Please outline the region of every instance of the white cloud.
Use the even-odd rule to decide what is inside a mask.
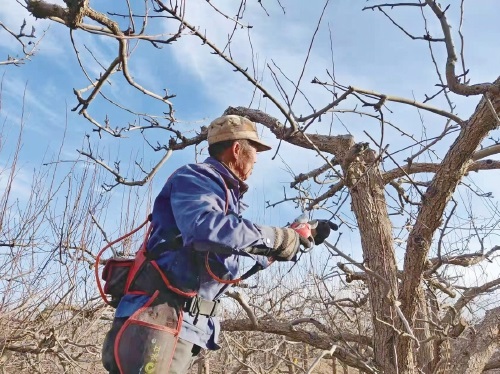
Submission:
[[[14,105],[9,105],[10,107],[14,106],[18,111],[18,113],[12,113],[13,117],[9,114],[10,119],[15,118],[20,120],[20,116],[24,115],[25,120],[28,124],[28,128],[42,133],[46,133],[46,129],[44,129],[44,125],[39,126],[40,122],[47,122],[58,128],[62,128],[59,123],[60,113],[64,111],[64,107],[54,106],[50,96],[41,95],[39,91],[35,87],[31,87],[28,81],[24,81],[18,77],[7,75],[3,83],[4,95],[4,100],[11,100]],[[24,104],[24,114],[21,111]]]
[[[12,202],[18,200],[24,202],[28,200],[32,193],[32,189],[33,177],[32,170],[28,170],[18,166],[14,171],[12,179],[8,178],[12,171],[12,161],[13,154],[7,159],[0,159],[0,191],[2,191],[2,198],[6,198],[5,193],[9,192],[9,201]]]
[[[252,87],[245,79],[238,74],[232,72],[233,68],[219,57],[210,54],[211,50],[207,45],[201,45],[201,40],[193,36],[183,36],[173,50],[177,62],[182,68],[185,74],[194,75],[199,81],[214,102],[223,105],[238,100],[242,103],[249,103]],[[303,25],[286,23],[286,19],[280,19],[283,23],[283,28],[273,31],[274,35],[270,36],[270,23],[262,22],[263,12],[258,8],[247,9],[245,19],[241,22],[247,22],[261,24],[250,30],[253,48],[260,64],[258,73],[259,77],[265,63],[270,63],[273,58],[286,71],[296,74],[302,65],[305,55],[302,50],[285,47],[288,40],[301,35],[303,40],[309,38],[304,32]],[[208,6],[202,2],[192,2],[186,11],[186,17],[191,24],[199,26],[199,30],[206,30],[206,36],[222,50],[227,40],[228,35],[233,32],[233,25],[221,16],[206,17]],[[237,29],[230,47],[231,57],[244,69],[248,68],[248,72],[253,72],[252,52],[248,45],[248,39],[247,30]],[[312,60],[314,65],[320,66],[322,62],[317,56]],[[265,86],[272,87],[271,80],[267,72]],[[227,12],[231,14],[235,12]]]

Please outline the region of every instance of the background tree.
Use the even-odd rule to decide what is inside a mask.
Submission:
[[[342,222],[338,242],[325,244],[327,251],[311,253],[311,269],[292,269],[295,284],[287,270],[276,269],[280,287],[272,292],[274,282],[262,276],[257,289],[245,289],[252,303],[235,292],[230,294],[244,309],[247,315],[229,314],[223,324],[228,339],[239,339],[240,352],[224,351],[221,356],[232,357],[233,369],[245,368],[256,373],[277,369],[309,371],[302,349],[301,366],[292,360],[296,351],[276,338],[256,346],[246,331],[274,334],[313,347],[351,367],[369,373],[478,373],[500,367],[497,357],[499,340],[498,251],[496,240],[499,218],[498,207],[491,194],[481,189],[479,176],[498,168],[496,131],[500,121],[500,81],[494,71],[485,83],[475,83],[465,61],[464,1],[442,4],[429,0],[407,3],[367,3],[362,10],[394,27],[387,44],[397,35],[408,39],[408,51],[415,49],[430,62],[425,70],[435,72],[434,85],[417,89],[422,98],[407,98],[347,83],[338,72],[334,50],[330,47],[332,59],[319,71],[311,71],[312,53],[321,32],[333,36],[327,20],[332,5],[325,1],[314,24],[306,31],[313,35],[299,71],[288,72],[272,59],[263,66],[252,40],[253,25],[246,18],[252,6],[261,7],[261,14],[286,17],[291,5],[242,2],[234,10],[212,1],[195,3],[153,0],[140,3],[104,4],[88,0],[59,3],[25,0],[18,2],[35,17],[58,23],[69,30],[77,61],[89,84],[74,90],[77,102],[73,110],[89,121],[99,138],[138,136],[158,155],[154,163],[135,161],[140,177],[119,161],[106,160],[89,141],[79,151],[82,156],[108,170],[116,180],[107,189],[148,184],[174,152],[200,144],[206,137],[205,128],[197,123],[185,124],[176,117],[175,94],[166,88],[156,92],[135,78],[142,71],[164,61],[161,57],[145,60],[139,57],[152,47],[167,60],[184,39],[197,40],[207,52],[206,65],[223,63],[238,74],[254,92],[250,106],[226,108],[225,113],[243,115],[265,126],[279,141],[277,150],[294,178],[281,201],[269,202],[269,207],[291,201],[307,211]],[[131,88],[151,100],[147,114],[113,93],[114,85]],[[204,5],[204,18],[218,17],[229,25],[229,35],[220,36],[217,29],[206,29],[195,8]],[[298,170],[304,164],[285,153],[289,144],[317,156],[306,170]],[[90,35],[115,51],[113,59],[103,59],[85,42]],[[352,231],[359,234],[359,248],[347,248],[342,236]],[[169,141],[158,141],[157,130],[169,132]],[[395,61],[393,79],[397,69],[420,73]],[[409,17],[419,17],[421,27],[415,31]],[[261,359],[270,351],[281,359]],[[262,288],[274,297],[264,301]],[[478,105],[467,113],[469,100]],[[19,35],[8,33],[21,41],[24,26]],[[110,114],[101,114],[102,103]],[[240,50],[242,40],[246,40],[246,49]],[[418,113],[416,122],[408,113]]]

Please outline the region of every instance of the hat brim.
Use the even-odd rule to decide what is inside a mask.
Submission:
[[[247,139],[251,141],[252,145],[256,148],[257,152],[261,152],[271,150],[272,148],[272,147],[265,143],[259,140],[251,139]]]

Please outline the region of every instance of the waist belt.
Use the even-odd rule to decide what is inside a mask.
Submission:
[[[175,288],[170,282],[166,276],[159,267],[155,260],[163,253],[159,251],[155,253],[147,252],[143,252],[143,261],[136,272],[127,290],[133,292],[142,294],[151,295],[158,291],[160,292],[160,298],[168,298],[173,295],[177,302],[177,306],[181,306],[184,311],[188,312],[192,315],[202,315],[211,317],[216,316],[220,308],[220,300],[214,301],[204,299],[195,294],[195,290],[189,291],[185,291]]]
[[[188,300],[187,300],[184,306],[184,311],[188,312],[193,315],[202,315],[212,317],[217,315],[219,311],[220,307],[220,300],[212,301],[204,299],[198,296],[196,296]]]

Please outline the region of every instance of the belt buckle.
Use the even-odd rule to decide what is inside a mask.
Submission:
[[[220,300],[211,301],[209,300],[205,300],[199,296],[195,296],[189,302],[188,309],[189,315],[197,315],[199,314],[212,317],[216,315],[219,309]],[[205,308],[202,307],[202,304],[207,304],[208,302],[211,306],[211,310],[209,312],[204,310]]]
[[[212,317],[216,316],[218,313],[220,308],[220,304],[221,300],[219,299],[213,301],[214,305],[212,309],[212,311],[210,315]]]
[[[188,310],[187,310],[190,315],[196,315],[199,313],[200,309],[200,297],[196,296],[193,297],[193,298],[188,301]]]

